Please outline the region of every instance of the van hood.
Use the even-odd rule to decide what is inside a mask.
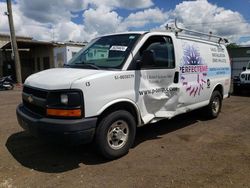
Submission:
[[[240,73],[243,74],[249,74],[250,73],[250,69],[248,69],[242,72]]]
[[[81,69],[71,68],[54,68],[48,70],[42,71],[38,73],[36,73],[30,76],[26,79],[24,84],[33,87],[51,90],[62,89],[70,89],[72,83],[76,80],[90,76],[94,74],[97,74],[105,72],[102,70]]]

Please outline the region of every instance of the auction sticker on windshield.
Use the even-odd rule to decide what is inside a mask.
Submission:
[[[110,48],[110,52],[111,50],[116,51],[126,51],[127,47],[128,46],[113,46]]]

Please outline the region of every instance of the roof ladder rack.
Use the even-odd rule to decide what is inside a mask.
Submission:
[[[184,31],[195,34],[199,35],[208,36],[210,38],[216,38],[218,39],[218,43],[223,42],[228,43],[228,40],[227,39],[217,35],[213,35],[212,33],[203,33],[198,31],[190,30],[185,28],[181,28],[177,25],[177,21],[175,18],[175,29],[176,27],[175,32],[175,34],[178,35],[178,33]]]

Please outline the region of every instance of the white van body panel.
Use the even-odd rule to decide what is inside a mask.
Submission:
[[[229,91],[230,87],[230,79],[231,71],[229,57],[225,46],[217,43],[208,42],[208,41],[191,40],[187,38],[183,38],[179,40],[180,48],[182,53],[178,56],[185,58],[185,54],[184,53],[188,53],[188,51],[192,51],[191,53],[198,53],[194,56],[198,56],[200,62],[196,65],[191,65],[186,63],[184,59],[181,59],[180,64],[180,81],[182,85],[182,90],[183,96],[180,100],[186,101],[187,105],[191,105],[194,103],[205,101],[208,103],[213,91],[217,85],[221,85],[223,88],[223,94],[224,98],[228,96]],[[197,66],[205,70],[195,72],[191,68],[197,68]],[[192,70],[185,72],[184,68],[189,68]]]

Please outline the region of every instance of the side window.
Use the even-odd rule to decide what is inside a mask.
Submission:
[[[154,55],[154,61],[145,63],[146,62],[141,62],[141,69],[170,69],[175,68],[174,48],[173,45],[172,40],[170,37],[162,36],[153,36],[149,38],[146,41],[139,51],[139,54],[137,54],[137,59],[142,59],[143,52],[147,50],[147,51],[151,51]]]

